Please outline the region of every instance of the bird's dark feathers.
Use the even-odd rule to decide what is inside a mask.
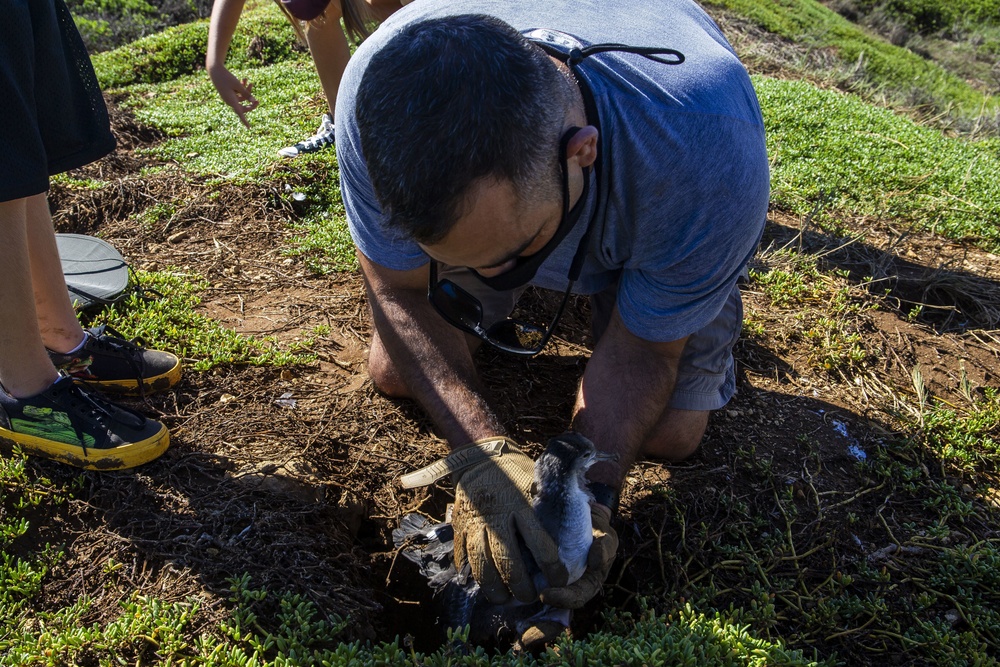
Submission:
[[[541,610],[541,602],[523,605],[514,601],[505,605],[493,605],[481,594],[467,563],[459,573],[453,564],[453,544],[454,532],[450,523],[434,524],[421,515],[410,514],[403,517],[398,528],[392,532],[394,544],[406,559],[416,564],[434,592],[434,600],[440,614],[440,622],[443,628],[455,628],[470,627],[469,641],[475,645],[503,647],[511,645],[518,637],[517,625]]]
[[[417,565],[421,574],[427,579],[430,586],[438,594],[447,583],[456,578],[457,573],[453,561],[453,547],[454,531],[450,523],[433,524],[424,516],[417,514],[408,514],[402,518],[399,527],[393,530],[392,536],[395,547],[401,549],[404,557]]]

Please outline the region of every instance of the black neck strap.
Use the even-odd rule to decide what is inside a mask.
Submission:
[[[679,65],[685,62],[685,56],[681,52],[674,49],[662,47],[647,47],[633,46],[615,43],[601,43],[579,48],[574,48],[564,55],[565,62],[572,66],[577,64],[590,55],[606,52],[619,52],[637,54],[660,63],[670,65]]]

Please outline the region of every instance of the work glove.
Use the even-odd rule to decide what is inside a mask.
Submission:
[[[489,450],[489,455],[454,473],[456,492],[452,520],[454,531],[454,562],[459,571],[467,561],[473,576],[490,602],[500,605],[508,602],[512,593],[519,601],[527,603],[539,598],[526,558],[528,552],[548,581],[564,585],[567,580],[567,570],[559,559],[558,546],[536,517],[530,501],[530,492],[533,481],[534,461],[526,455],[509,438],[492,438],[474,443],[470,446],[484,451]],[[518,534],[523,542],[525,550],[520,547]],[[463,451],[458,449],[452,456]]]
[[[563,624],[555,621],[543,620],[535,623],[524,630],[516,645],[516,649],[537,656],[541,654],[546,648],[551,645],[563,634],[568,632],[568,628]]]
[[[614,561],[619,543],[617,534],[610,524],[612,516],[611,510],[600,504],[591,504],[591,514],[594,538],[588,554],[587,568],[582,577],[570,585],[562,587],[554,586],[541,591],[541,602],[562,609],[578,609],[599,593]]]

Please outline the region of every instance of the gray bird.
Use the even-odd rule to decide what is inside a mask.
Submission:
[[[399,527],[393,531],[393,543],[407,559],[417,564],[422,575],[426,577],[440,608],[440,623],[449,628],[470,627],[469,642],[478,645],[503,647],[513,645],[526,628],[541,622],[553,622],[569,628],[572,612],[544,605],[539,601],[524,604],[515,600],[502,605],[490,604],[471,575],[468,563],[458,572],[453,561],[453,530],[450,523],[433,524],[421,515],[410,514],[403,517]],[[559,555],[569,574],[568,583],[576,581],[585,572],[588,553],[593,539],[590,506],[592,500],[585,474],[597,460],[613,460],[617,456],[597,452],[592,442],[578,433],[566,433],[550,440],[535,464],[532,504],[541,524],[559,546]],[[522,553],[533,575],[536,589],[542,591],[549,584],[522,544]]]

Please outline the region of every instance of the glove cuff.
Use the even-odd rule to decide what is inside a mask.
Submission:
[[[400,477],[400,483],[403,488],[415,488],[430,485],[449,475],[466,470],[490,459],[513,453],[523,454],[514,441],[503,436],[479,440],[454,450],[451,454],[425,467]]]

